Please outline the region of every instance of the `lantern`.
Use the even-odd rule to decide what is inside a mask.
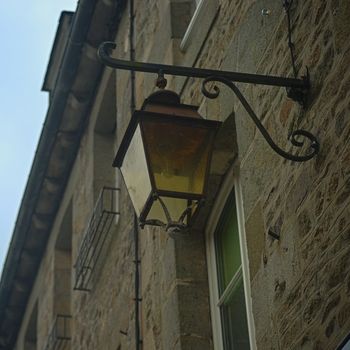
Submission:
[[[146,99],[141,109],[134,112],[114,161],[113,166],[119,167],[134,207],[139,219],[141,227],[149,225],[165,226],[169,234],[185,230],[190,224],[206,194],[210,164],[212,154],[214,138],[221,122],[203,119],[198,113],[195,106],[181,104],[179,96],[174,92],[166,90],[159,90]]]

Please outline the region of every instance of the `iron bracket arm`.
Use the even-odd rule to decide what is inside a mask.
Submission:
[[[309,80],[307,76],[301,79],[273,76],[243,73],[217,70],[180,66],[169,65],[154,63],[146,63],[135,61],[130,61],[112,58],[110,55],[111,51],[116,48],[116,44],[113,42],[104,42],[99,46],[97,55],[101,63],[112,68],[133,71],[153,73],[159,74],[158,73],[197,78],[206,78],[214,76],[219,76],[228,80],[236,82],[284,87],[288,88],[306,90],[310,88]]]

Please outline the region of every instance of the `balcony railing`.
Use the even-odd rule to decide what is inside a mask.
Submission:
[[[50,332],[45,346],[43,350],[53,350],[64,349],[68,348],[68,343],[71,339],[71,315],[57,315]]]
[[[95,206],[90,220],[84,234],[75,265],[75,283],[74,290],[90,291],[93,273],[97,265],[103,248],[116,215],[119,215],[116,204],[117,198],[117,188],[104,187],[101,191]]]

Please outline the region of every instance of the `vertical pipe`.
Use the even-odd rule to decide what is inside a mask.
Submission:
[[[140,263],[138,250],[139,252],[139,248],[138,225],[138,219],[136,213],[134,213],[134,227],[135,259],[135,314],[135,346],[136,350],[141,350],[142,340],[141,341],[140,330],[140,319],[139,304],[141,300],[140,298],[139,289],[139,277],[140,279],[139,272],[139,263]]]
[[[140,334],[140,314],[139,310],[140,296],[140,285],[139,266],[140,262],[139,253],[139,242],[138,219],[135,211],[134,213],[133,223],[134,229],[134,252],[135,274],[134,284],[135,288],[135,346],[136,350],[141,350],[142,341]],[[129,9],[129,36],[130,58],[131,62],[135,60],[134,35],[134,0],[130,0]],[[135,71],[132,70],[130,74],[131,84],[131,89],[130,110],[132,115],[135,110]]]
[[[134,38],[134,0],[130,0],[129,11],[129,21],[130,25],[129,32],[129,36],[130,56],[130,61],[135,61],[135,57]],[[131,113],[133,113],[135,109],[135,71],[131,69],[131,98],[130,103]]]

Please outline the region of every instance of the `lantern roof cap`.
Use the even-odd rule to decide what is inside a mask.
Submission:
[[[149,120],[170,124],[174,123],[179,124],[186,125],[190,127],[213,128],[217,129],[221,124],[221,122],[213,120],[203,119],[197,112],[198,108],[197,106],[181,104],[179,95],[173,91],[167,90],[158,90],[150,95],[144,102],[141,109],[134,111],[125,132],[112,165],[119,168],[121,167],[125,156],[136,129],[139,124]]]
[[[181,103],[180,101],[180,97],[176,92],[169,90],[158,90],[154,92],[143,102],[142,108],[143,110],[145,106],[150,103],[152,104],[157,103],[155,104],[177,105]]]

